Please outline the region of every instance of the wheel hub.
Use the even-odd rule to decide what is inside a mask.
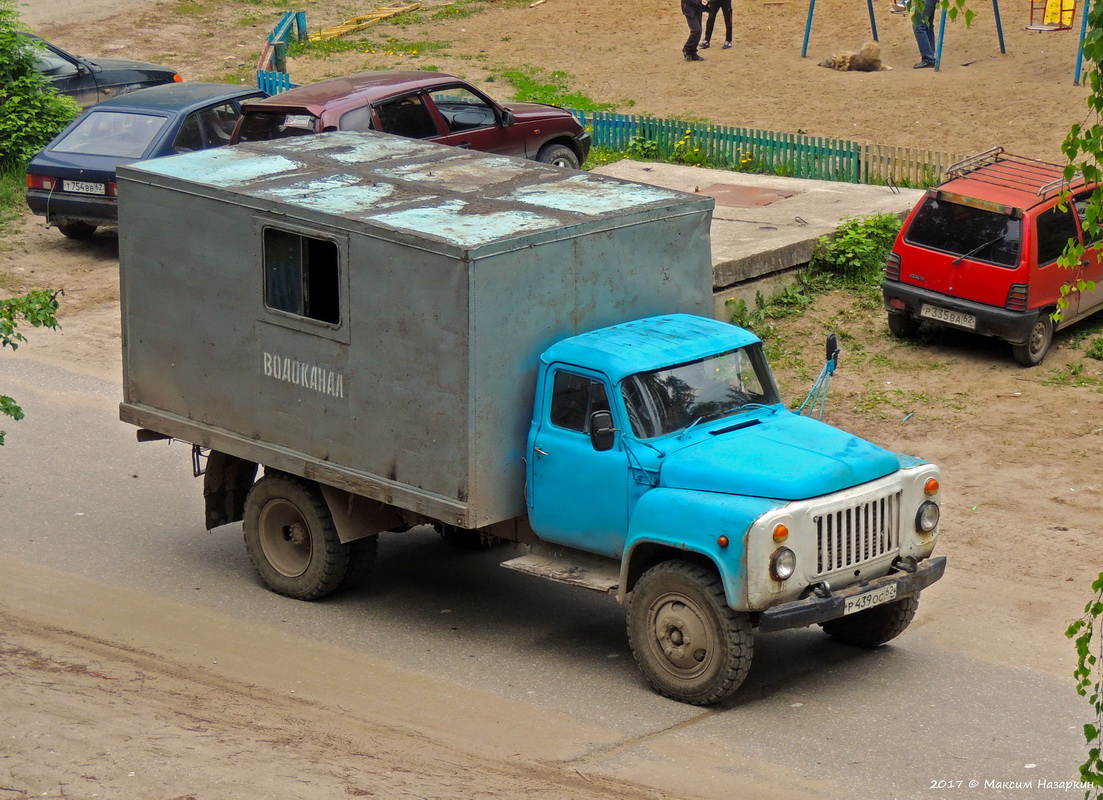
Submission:
[[[700,610],[680,599],[664,598],[656,604],[653,629],[657,646],[672,671],[679,672],[698,672],[707,660],[710,647],[708,626]]]
[[[267,503],[261,511],[258,521],[259,540],[264,557],[275,570],[285,577],[294,578],[303,574],[311,563],[312,547],[310,532],[300,511],[292,502],[277,498]]]

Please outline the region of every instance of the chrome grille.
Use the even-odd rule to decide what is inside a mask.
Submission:
[[[901,492],[897,492],[830,513],[815,516],[813,520],[816,527],[818,552],[817,563],[817,574],[825,574],[841,569],[860,565],[899,548]]]

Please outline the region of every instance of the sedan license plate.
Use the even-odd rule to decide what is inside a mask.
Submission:
[[[947,323],[972,330],[976,328],[976,318],[974,315],[956,311],[937,306],[926,304],[922,304],[919,315],[925,318]]]
[[[65,179],[62,183],[62,190],[70,192],[89,194],[102,195],[106,195],[106,189],[105,184],[101,183],[77,181]]]
[[[881,588],[845,598],[843,615],[859,612],[896,599],[897,593],[897,584],[891,584]]]

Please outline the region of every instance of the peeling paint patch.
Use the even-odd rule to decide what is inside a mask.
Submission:
[[[683,196],[661,188],[639,184],[611,183],[589,175],[579,174],[555,183],[523,187],[514,192],[510,197],[516,201],[558,210],[595,215],[625,210],[659,202],[683,201]]]
[[[457,198],[434,207],[422,207],[375,215],[374,220],[401,229],[417,232],[430,237],[444,240],[463,247],[470,247],[509,237],[519,233],[559,227],[559,221],[529,211],[517,210],[490,212],[467,212],[470,204]]]
[[[339,174],[324,178],[274,186],[256,191],[257,196],[280,200],[302,207],[338,214],[359,212],[393,206],[396,202],[387,202],[395,193],[395,188],[392,184],[364,183],[363,178],[348,174]]]
[[[284,173],[302,169],[306,165],[280,155],[252,155],[232,147],[226,147],[189,153],[184,156],[175,156],[143,162],[141,167],[147,171],[216,186],[233,186],[246,184],[259,178],[265,178],[277,173]]]
[[[531,175],[531,166],[506,157],[492,157],[475,161],[465,157],[452,160],[442,160],[427,164],[423,163],[378,170],[377,174],[383,177],[401,180],[433,183],[438,184],[443,181],[456,191],[474,191],[482,187],[511,181],[527,173]]]
[[[378,136],[370,139],[364,138],[354,145],[348,145],[343,141],[338,142],[340,150],[333,148],[333,139],[329,143],[329,152],[319,148],[320,154],[330,160],[344,164],[370,163],[413,154],[424,154],[425,146],[421,141],[395,137]],[[322,139],[341,135],[336,133],[327,133],[316,138]]]

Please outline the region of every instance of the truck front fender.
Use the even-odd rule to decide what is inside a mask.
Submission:
[[[766,499],[680,489],[657,488],[642,496],[634,509],[622,559],[618,599],[622,601],[645,571],[659,562],[679,557],[707,561],[714,565],[722,579],[728,604],[736,609],[747,604],[746,561],[746,534],[753,522],[764,513],[782,506],[783,502]]]

